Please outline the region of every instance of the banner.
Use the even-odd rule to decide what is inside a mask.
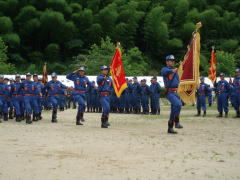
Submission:
[[[46,62],[43,67],[42,79],[42,83],[45,84],[48,82],[48,76],[47,71],[47,67]]]
[[[127,83],[125,77],[124,68],[122,62],[122,57],[120,48],[118,47],[116,50],[110,66],[110,70],[112,77],[114,89],[117,96],[118,97],[120,97],[122,92],[123,92],[126,87],[127,89]]]
[[[208,77],[212,82],[214,84],[217,78],[216,75],[216,59],[215,55],[214,48],[212,48],[211,57],[210,63],[210,67],[208,73]]]
[[[179,65],[178,71],[180,82],[178,89],[178,93],[183,102],[187,104],[191,104],[195,103],[195,92],[199,85],[199,76],[200,56],[200,35],[198,31],[198,30],[201,26],[201,23],[198,23],[195,32],[193,33],[191,42],[188,46],[188,50],[184,57],[184,58],[183,62],[180,62],[180,67]]]

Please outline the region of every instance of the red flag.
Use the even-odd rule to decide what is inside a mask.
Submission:
[[[120,97],[124,89],[127,88],[127,85],[125,77],[124,68],[122,62],[122,57],[120,48],[117,48],[116,50],[110,66],[110,71],[112,76],[114,89],[117,96],[118,97]]]
[[[45,84],[49,81],[48,80],[47,67],[46,62],[43,67],[42,81],[43,84]]]
[[[216,59],[214,49],[213,47],[211,54],[210,67],[208,73],[208,77],[212,82],[213,84],[216,80]]]

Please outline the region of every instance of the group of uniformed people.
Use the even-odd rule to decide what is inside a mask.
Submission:
[[[85,68],[81,67],[75,71],[67,75],[66,78],[74,82],[74,88],[69,89],[57,79],[57,73],[51,73],[52,80],[43,85],[37,74],[32,75],[28,72],[25,79],[21,79],[21,75],[17,74],[14,81],[6,78],[0,74],[0,114],[4,120],[12,119],[15,115],[17,123],[26,118],[26,123],[30,125],[33,121],[37,121],[42,119],[41,115],[43,108],[48,109],[52,109],[52,123],[57,122],[57,112],[59,108],[63,112],[64,107],[70,107],[70,103],[73,102],[74,109],[78,106],[76,117],[76,125],[83,125],[84,119],[84,113],[87,108],[87,112],[102,112],[101,123],[101,128],[108,128],[110,125],[108,120],[110,112],[129,113],[137,113],[149,114],[151,108],[151,114],[160,114],[160,86],[155,75],[151,80],[151,85],[148,86],[145,79],[141,80],[139,84],[137,77],[130,79],[126,79],[128,87],[123,92],[120,98],[117,97],[113,89],[112,81],[108,74],[110,69],[104,65],[100,67],[101,74],[97,76],[96,82],[90,82],[88,78],[85,74]],[[183,128],[179,121],[182,102],[177,93],[177,89],[179,84],[179,77],[177,72],[177,68],[174,68],[175,63],[175,59],[173,55],[166,56],[166,67],[162,68],[161,72],[166,90],[166,97],[171,104],[171,111],[168,123],[168,133],[177,133],[173,128],[175,123],[175,128]],[[229,97],[236,111],[237,117],[240,117],[240,69],[236,69],[236,76],[232,82],[227,82],[224,78],[224,73],[220,73],[220,81],[215,83],[215,87],[217,98],[219,117],[223,117],[223,110],[226,118],[228,114],[228,101]],[[196,93],[197,99],[197,116],[200,116],[202,109],[204,117],[206,114],[206,98],[208,95],[208,102],[210,107],[212,103],[212,91],[209,85],[204,82],[204,77],[200,77],[201,83]],[[69,95],[69,101],[67,106],[67,95]]]

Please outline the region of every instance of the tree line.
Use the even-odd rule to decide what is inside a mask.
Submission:
[[[89,74],[96,74],[101,63],[109,64],[114,53],[115,45],[117,41],[121,42],[123,53],[123,57],[126,73],[128,75],[149,75],[158,74],[160,68],[165,64],[165,56],[169,54],[174,54],[178,61],[182,59],[185,53],[193,31],[197,22],[201,21],[203,25],[201,29],[201,73],[206,76],[209,65],[211,47],[215,46],[218,65],[217,64],[218,72],[224,71],[228,75],[234,75],[234,69],[240,66],[240,0],[234,0],[126,0],[25,0],[0,0],[0,71],[6,73],[18,73],[32,72],[41,73],[44,62],[48,62],[48,72],[54,71],[60,74],[64,74],[72,70],[81,64],[86,65]]]

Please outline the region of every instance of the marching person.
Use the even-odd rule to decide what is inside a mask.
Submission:
[[[225,79],[225,75],[226,74],[222,73],[220,75],[220,80],[217,84],[217,106],[219,114],[217,117],[223,117],[223,109],[225,113],[225,117],[228,117],[228,97],[231,89],[230,85]]]
[[[200,116],[201,114],[201,108],[204,113],[203,112],[203,117],[207,116],[206,115],[206,96],[210,97],[209,98],[209,104],[213,103],[211,101],[212,97],[211,99],[211,90],[209,86],[209,85],[204,82],[205,80],[203,76],[201,76],[200,79],[201,83],[200,83],[199,87],[196,92],[197,96],[197,115],[195,116]]]
[[[109,125],[110,127],[109,121],[108,123],[110,108],[110,94],[112,90],[112,79],[108,76],[109,68],[105,65],[104,65],[100,67],[101,73],[101,74],[97,76],[97,81],[99,93],[100,103],[103,110],[102,111],[101,124],[101,128],[108,128]]]
[[[151,114],[156,115],[156,114],[160,114],[160,105],[159,101],[160,97],[160,88],[161,88],[159,83],[157,82],[157,78],[155,75],[152,79],[152,82],[150,86],[151,93],[152,91],[150,98],[151,96]]]
[[[8,113],[7,98],[9,94],[8,86],[4,83],[4,75],[0,75],[0,110],[3,115],[3,120],[6,121],[8,120]],[[0,121],[1,123],[1,119]]]
[[[166,62],[167,66],[161,69],[161,73],[163,77],[165,87],[167,92],[166,91],[167,95],[166,96],[169,101],[171,104],[171,110],[170,117],[168,123],[168,133],[175,134],[177,133],[173,128],[175,122],[175,128],[183,128],[179,121],[179,117],[181,109],[182,103],[178,94],[177,93],[178,86],[180,81],[179,80],[178,71],[177,73],[177,68],[174,68],[175,63],[175,59],[173,55],[168,55],[166,58]]]
[[[35,111],[38,107],[37,103],[34,99],[34,94],[38,94],[39,92],[37,85],[32,81],[31,80],[32,76],[31,73],[27,73],[26,76],[26,80],[22,82],[22,89],[24,97],[24,101],[26,113],[26,122],[27,124],[31,124],[32,122],[31,116],[34,110]]]
[[[86,95],[87,85],[90,89],[91,85],[91,84],[88,78],[88,77],[85,76],[85,69],[84,67],[80,67],[79,69],[74,71],[74,72],[67,75],[66,78],[73,81],[74,82],[75,96],[76,100],[78,103],[78,110],[76,118],[76,125],[83,125],[80,121],[84,122],[84,118],[83,118],[85,110],[85,105]]]
[[[16,118],[16,122],[20,122],[22,120],[21,116],[24,112],[24,108],[23,103],[24,103],[23,99],[23,95],[21,81],[20,83],[21,78],[19,74],[16,74],[15,77],[15,81],[12,85],[11,83],[11,91],[10,93],[13,101],[14,109],[15,107]]]
[[[43,87],[43,86],[41,82],[39,82],[39,79],[37,74],[34,74],[33,76],[34,84],[35,84],[37,88],[34,92],[33,101],[35,105],[36,103],[36,107],[33,112],[34,112],[33,115],[33,121],[37,121],[41,119],[42,118],[41,115],[41,108],[42,110],[41,102],[42,92],[41,94]]]
[[[66,91],[66,86],[61,83],[61,82],[57,80],[57,74],[54,72],[51,74],[52,80],[47,83],[44,87],[44,90],[46,90],[49,98],[49,100],[52,105],[52,123],[57,123],[57,110],[61,103],[60,100],[61,102],[60,96],[62,92],[62,89],[65,89]],[[67,93],[65,90],[65,95],[66,97]]]
[[[239,118],[240,116],[240,69],[238,69],[240,68],[236,69],[236,76],[233,81],[233,104],[234,108],[236,111],[236,117]]]

